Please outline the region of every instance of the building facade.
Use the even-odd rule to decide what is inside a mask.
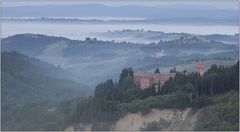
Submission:
[[[150,87],[154,86],[155,88],[160,87],[167,81],[172,77],[173,78],[174,78],[176,73],[146,73],[134,72],[134,81],[137,86],[142,90],[146,89]]]
[[[153,86],[157,89],[157,88],[161,88],[170,78],[174,78],[176,74],[176,69],[175,66],[173,70],[172,68],[170,73],[148,73],[138,72],[134,72],[134,81],[137,86],[142,90],[149,88]],[[201,75],[202,77],[204,73],[204,63],[200,60],[196,63],[195,67],[196,69],[195,71]],[[182,73],[186,74],[185,72]]]
[[[196,64],[196,72],[202,76],[203,76],[204,72],[204,64],[200,59]]]

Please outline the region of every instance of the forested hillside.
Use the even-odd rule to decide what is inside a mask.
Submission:
[[[47,110],[57,106],[61,101],[66,100],[72,99],[81,96],[85,96],[89,94],[87,86],[82,85],[73,81],[59,78],[58,75],[68,74],[60,68],[55,67],[55,66],[29,57],[17,52],[13,51],[14,52],[2,52],[1,55],[2,59],[1,60],[1,92],[2,124],[2,130],[28,130],[43,129],[47,127],[47,126],[40,126],[45,124],[46,125],[50,122],[55,123],[58,121],[58,118],[63,118],[59,113],[52,111]],[[14,123],[18,122],[17,125]]]
[[[209,121],[218,121],[218,124],[207,125],[204,116],[200,117],[196,126],[197,130],[225,130],[237,130],[239,126],[235,125],[240,121],[237,117],[238,98],[239,84],[239,69],[238,71],[239,62],[233,66],[230,64],[223,66],[212,65],[210,69],[206,67],[206,72],[202,77],[196,73],[189,73],[180,71],[164,85],[156,90],[153,86],[145,90],[141,90],[133,83],[133,70],[143,69],[142,71],[149,69],[174,66],[180,64],[187,64],[184,62],[191,62],[200,56],[205,60],[216,59],[224,64],[223,60],[231,60],[233,64],[238,57],[236,45],[231,45],[220,42],[208,42],[195,37],[190,38],[180,37],[179,39],[168,41],[162,41],[148,45],[136,44],[125,42],[103,41],[89,38],[85,40],[71,40],[60,37],[56,37],[30,34],[20,34],[2,40],[3,45],[2,60],[2,98],[2,130],[63,130],[68,126],[74,126],[78,130],[85,130],[84,125],[91,124],[91,130],[111,130],[115,123],[129,113],[136,113],[140,112],[143,116],[150,113],[152,109],[176,109],[181,110],[190,108],[197,111],[205,111],[209,113],[216,111]],[[97,85],[94,92],[94,96],[90,96],[85,98],[79,98],[79,96],[89,96],[88,87],[68,79],[73,78],[92,86],[97,82],[113,77]],[[217,97],[222,96],[229,93],[233,93],[225,98],[229,101],[224,102],[218,101]],[[152,128],[156,122],[147,126],[143,127],[143,130],[157,130]],[[131,68],[127,68],[123,69],[118,80],[117,75],[122,67],[134,66]],[[40,61],[36,58],[48,61],[48,63]],[[20,48],[18,44],[23,44],[24,48]],[[231,115],[224,111],[233,111]],[[34,57],[32,58],[22,54],[23,53]],[[206,50],[209,53],[203,54]],[[233,98],[229,97],[234,94]],[[211,64],[215,64],[214,60]],[[224,115],[221,116],[223,110]],[[71,71],[74,75],[68,72]]]
[[[131,68],[123,69],[123,70],[120,76],[119,82],[114,83],[111,79],[96,86],[94,97],[90,97],[80,102],[72,116],[69,119],[70,124],[92,124],[91,130],[110,130],[114,123],[129,112],[135,113],[140,111],[143,115],[149,113],[152,108],[157,108],[164,109],[168,108],[179,109],[191,108],[195,111],[204,111],[207,113],[201,114],[196,123],[196,130],[239,130],[238,124],[239,122],[238,113],[239,73],[239,62],[236,64],[230,67],[224,67],[222,66],[218,67],[214,65],[202,76],[196,73],[187,74],[185,73],[178,73],[174,79],[171,79],[161,88],[160,92],[156,92],[154,87],[141,91],[134,85],[132,76],[133,72]],[[212,122],[212,126],[207,124],[208,120]],[[85,127],[75,128],[82,131]],[[144,130],[154,130],[151,128],[147,128]],[[209,115],[209,119],[204,114]],[[215,114],[211,114],[214,110]],[[213,122],[218,122],[214,124]]]
[[[31,58],[17,52],[2,52],[2,104],[20,105],[27,102],[44,102],[53,103],[60,102],[61,100],[73,98],[80,95],[85,95],[87,91],[87,86],[85,86],[75,82],[69,80],[61,79],[57,76],[66,72],[50,64],[38,61],[38,60]]]

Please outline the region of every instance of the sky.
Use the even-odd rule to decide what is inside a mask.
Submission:
[[[137,19],[141,18],[163,18],[161,19],[170,18],[175,18],[173,24],[178,25],[181,29],[171,26],[166,26],[160,27],[159,31],[172,32],[182,32],[206,34],[211,34],[215,33],[222,34],[234,34],[238,31],[237,27],[238,21],[238,8],[239,4],[237,0],[179,0],[121,0],[121,2],[116,2],[108,0],[80,0],[76,1],[72,0],[31,0],[26,1],[20,0],[3,0],[2,3],[3,8],[2,11],[2,17],[24,17],[28,18],[55,17],[59,17],[82,18],[91,17],[99,19],[105,17],[112,17],[108,19],[112,19],[113,16],[115,21],[117,16],[121,20],[125,20],[131,18]],[[21,7],[18,9],[10,8],[5,10],[4,7],[27,6],[57,5],[74,5],[76,4],[101,4],[109,6],[143,5],[146,6],[157,6],[161,7],[154,10],[154,12],[151,8],[147,11],[141,8],[137,8],[126,10],[127,9],[118,11],[117,9],[109,7],[98,8],[98,11],[95,6],[90,6],[90,8],[86,5],[82,5],[80,9],[77,5],[74,9],[70,6],[64,6],[65,10],[60,7],[50,7],[50,9],[46,7]],[[49,32],[49,27],[38,28],[36,25],[31,26],[28,22],[24,28],[22,24],[16,25],[16,23],[5,25],[6,36],[16,33],[18,30],[20,34],[24,31],[34,31],[45,30],[41,33]],[[77,27],[74,25],[70,32],[66,32],[72,36],[71,31]],[[146,27],[146,30],[153,30],[153,28]],[[185,20],[188,22],[181,21],[186,18],[190,18]],[[133,29],[142,29],[137,27],[133,27]],[[217,10],[219,9],[231,9],[229,10]],[[50,31],[54,31],[60,27],[58,27]],[[212,25],[218,26],[220,25],[222,27],[215,27]],[[191,26],[189,27],[184,27],[183,25]],[[106,28],[106,30],[113,29],[112,28]],[[175,6],[178,10],[175,10],[174,11]],[[167,8],[172,7],[172,4],[174,8]],[[207,26],[204,29],[203,26]],[[91,29],[88,26],[87,29]],[[210,23],[211,26],[207,25]],[[33,28],[37,27],[37,29]],[[97,27],[93,27],[94,29]],[[119,29],[123,29],[122,27]]]
[[[237,9],[238,7],[238,0],[217,0],[219,1],[213,0],[204,0],[198,1],[182,0],[184,1],[176,0],[151,0],[131,0],[125,1],[127,0],[123,0],[120,2],[114,2],[114,0],[110,1],[111,0],[97,0],[99,1],[93,0],[51,0],[51,3],[50,1],[42,0],[30,0],[26,1],[22,0],[4,0],[2,1],[2,5],[3,7],[22,6],[29,6],[48,5],[65,5],[84,4],[102,4],[112,6],[134,5],[146,5],[150,6],[167,5],[183,4],[188,5],[193,5],[198,6],[202,5],[208,7],[208,6],[211,7],[222,9]]]

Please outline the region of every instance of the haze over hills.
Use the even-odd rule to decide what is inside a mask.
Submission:
[[[78,96],[84,96],[90,93],[87,86],[80,84],[70,80],[63,79],[65,74],[67,77],[67,72],[60,68],[54,66],[45,62],[42,62],[36,59],[27,56],[15,51],[10,52],[2,52],[1,54],[2,60],[1,58],[2,68],[2,85],[1,89],[2,95],[2,106],[6,106],[15,107],[23,105],[23,104],[33,102],[44,103],[47,105],[52,105],[62,101],[62,100],[74,98]]]
[[[2,120],[1,124],[2,130],[66,130],[89,130],[124,130],[128,129],[141,130],[170,130],[181,129],[194,130],[219,129],[238,130],[238,119],[236,115],[238,115],[238,90],[239,84],[234,81],[221,81],[220,83],[230,85],[229,89],[214,88],[213,95],[208,93],[207,90],[199,97],[194,97],[194,101],[191,101],[195,93],[191,93],[194,85],[198,85],[197,81],[212,81],[206,85],[213,86],[218,85],[221,75],[229,75],[230,79],[237,80],[239,62],[228,68],[212,66],[203,78],[199,79],[199,76],[194,74],[186,75],[179,73],[176,80],[171,80],[171,83],[167,84],[164,88],[169,87],[169,93],[165,93],[161,95],[152,92],[152,89],[144,91],[139,91],[133,87],[130,76],[124,73],[129,71],[123,70],[120,76],[119,82],[114,83],[111,81],[107,81],[98,85],[95,90],[94,97],[70,99],[79,96],[83,93],[82,89],[78,92],[80,85],[71,81],[50,77],[47,68],[41,68],[47,64],[14,51],[12,52],[2,52],[2,101],[1,105],[2,111]],[[207,124],[216,121],[220,121],[220,123],[210,126]],[[162,127],[151,127],[151,122],[155,123]],[[129,121],[130,119],[134,127],[128,128]],[[140,122],[139,124],[133,119],[140,119],[146,123]],[[157,117],[150,120],[147,118],[157,115]],[[222,110],[227,111],[220,117]],[[205,85],[201,85],[200,89],[205,89]],[[168,117],[161,114],[167,112]],[[191,84],[187,81],[192,78]],[[117,96],[112,96],[112,93],[119,95]],[[177,125],[175,124],[181,124],[181,128]],[[217,92],[225,92],[220,94]],[[167,124],[162,126],[162,123]],[[47,66],[54,68],[54,66]]]
[[[130,66],[137,70],[142,70],[147,71],[153,68],[160,67],[161,68],[171,67],[197,60],[199,58],[206,60],[236,60],[238,55],[238,45],[232,44],[227,44],[222,42],[210,41],[206,41],[200,37],[192,37],[190,34],[189,37],[182,37],[167,41],[159,41],[159,43],[143,44],[139,44],[127,42],[103,41],[92,38],[88,38],[85,40],[71,40],[67,38],[33,34],[19,34],[3,39],[2,42],[2,51],[13,51],[15,50],[27,55],[40,59],[59,66],[75,75],[73,78],[82,83],[86,82],[89,85],[93,87],[104,79],[110,78],[117,79],[118,71],[125,67]],[[171,37],[172,34],[168,35]]]
[[[77,5],[52,5],[30,6],[4,7],[2,9],[2,16],[11,18],[12,17],[31,17],[35,18],[48,17],[61,17],[59,18],[73,17],[77,18],[82,17],[96,17],[93,19],[100,19],[106,17],[121,17],[124,21],[124,18],[128,17],[130,18],[145,19],[147,20],[140,20],[139,22],[152,23],[182,23],[188,24],[192,23],[199,24],[214,24],[233,25],[237,25],[237,9],[220,9],[211,7],[191,5],[181,5],[175,4],[177,5],[147,6],[139,5],[117,6],[111,6],[99,4],[79,4]],[[54,10],[54,12],[49,12],[49,10]],[[137,22],[139,21],[131,21],[133,22]]]
[[[99,37],[106,39],[122,40],[126,40],[126,41],[143,43],[143,42],[147,43],[159,41],[166,41],[178,39],[183,36],[188,37],[196,37],[202,40],[207,41],[214,41],[227,43],[232,44],[238,44],[238,34],[233,35],[215,34],[204,35],[185,33],[168,33],[160,31],[155,31],[139,29],[135,30],[124,29],[122,30],[116,30],[112,31],[104,32],[93,33],[94,36]]]
[[[1,2],[1,120],[1,130],[6,131],[127,131],[200,131],[204,130],[211,131],[239,131],[239,44],[238,19],[239,13],[238,1],[191,1],[187,0],[179,1],[144,1],[140,0],[126,1],[93,0],[89,1],[31,1],[25,0],[17,1],[8,0]]]
[[[1,52],[1,116],[1,130],[34,130],[38,129],[40,130],[44,129],[49,128],[53,130],[60,127],[57,123],[61,123],[65,115],[59,111],[55,111],[56,107],[58,107],[60,102],[90,95],[92,91],[90,90],[88,86],[73,81],[69,79],[70,74],[62,69],[51,64],[44,62],[38,60],[15,51],[9,52]]]
[[[143,19],[137,20],[139,19],[133,20],[132,21],[130,17],[129,19],[131,20],[124,20],[126,18],[122,18],[123,20],[102,20],[102,18],[53,18],[55,17],[51,18],[42,17],[40,18],[4,18],[3,20],[7,22],[37,22],[54,23],[52,22],[59,23],[67,23],[93,24],[183,24],[181,25],[187,24],[191,24],[195,25],[199,24],[206,25],[212,25],[216,24],[223,25],[237,25],[237,24],[236,20],[229,18],[227,20],[223,18],[224,19],[214,19],[199,17],[192,17],[172,18],[168,18],[148,19]]]

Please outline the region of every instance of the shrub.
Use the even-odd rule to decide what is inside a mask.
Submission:
[[[216,130],[214,131],[220,130],[231,131],[235,131],[239,130],[239,92],[237,91],[232,91],[228,93],[228,94],[216,97],[215,98],[213,101],[214,105],[204,108],[203,109],[200,115],[198,121],[197,119],[195,130]]]

